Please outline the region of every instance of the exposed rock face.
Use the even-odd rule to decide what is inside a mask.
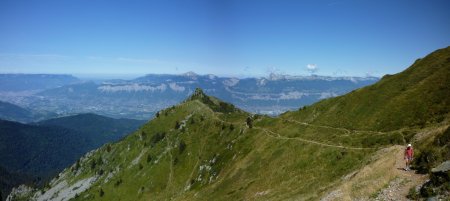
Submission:
[[[30,197],[30,196],[33,192],[33,190],[32,188],[25,185],[20,185],[19,187],[13,188],[10,194],[6,199],[6,201],[8,201],[21,200],[19,199]]]
[[[430,179],[421,189],[420,192],[422,196],[427,197],[433,196],[437,196],[437,198],[443,197],[447,197],[447,199],[450,195],[450,193],[448,187],[450,184],[450,160],[447,160],[431,170]]]
[[[444,162],[435,168],[432,169],[431,174],[431,182],[432,182],[434,186],[440,186],[450,182],[450,160]]]
[[[438,166],[432,169],[432,173],[448,173],[450,169],[450,160],[448,160],[444,162]]]

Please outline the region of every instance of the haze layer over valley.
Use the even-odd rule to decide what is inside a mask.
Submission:
[[[151,74],[131,80],[113,80],[96,82],[92,81],[83,81],[75,77],[66,75],[44,75],[6,74],[0,75],[0,100],[9,102],[26,108],[44,113],[49,113],[55,116],[82,113],[95,113],[117,118],[129,118],[146,120],[152,118],[156,111],[174,105],[188,97],[198,87],[212,95],[234,104],[247,111],[255,113],[274,115],[313,103],[319,100],[344,94],[356,89],[376,82],[379,78],[373,77],[350,77],[308,76],[293,76],[272,74],[266,78],[245,78],[241,79],[229,77],[220,77],[213,75],[200,75],[191,72],[179,75],[161,75]]]

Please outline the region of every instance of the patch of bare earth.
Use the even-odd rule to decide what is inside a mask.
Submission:
[[[407,200],[406,196],[411,188],[420,186],[427,180],[428,176],[424,175],[416,174],[412,171],[406,171],[402,169],[405,167],[405,162],[403,158],[404,148],[405,147],[397,145],[379,150],[372,158],[372,162],[356,172],[354,172],[342,178],[337,187],[325,194],[321,200],[325,201],[334,200],[394,200],[398,201]]]

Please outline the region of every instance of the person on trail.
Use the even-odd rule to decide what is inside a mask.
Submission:
[[[410,166],[413,159],[414,152],[411,144],[408,144],[406,149],[405,150],[404,159],[406,160],[406,164],[405,171],[409,171],[410,170]]]

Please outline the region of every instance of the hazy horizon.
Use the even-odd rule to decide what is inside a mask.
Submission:
[[[133,79],[144,76],[149,75],[183,75],[187,73],[194,73],[200,76],[213,75],[219,77],[229,77],[242,79],[249,78],[268,78],[272,75],[286,76],[297,77],[310,77],[314,76],[323,77],[354,77],[369,78],[371,77],[376,78],[380,78],[383,76],[369,75],[358,76],[346,75],[334,75],[312,74],[289,74],[272,72],[270,73],[259,75],[240,75],[226,74],[222,75],[218,74],[210,74],[212,73],[205,74],[199,73],[192,71],[181,73],[154,73],[132,74],[108,73],[96,73],[92,74],[88,73],[39,73],[40,72],[32,73],[18,73],[0,72],[0,74],[7,75],[70,75],[78,78],[83,80],[94,79],[102,80],[103,79],[122,79],[126,80],[129,79]]]

